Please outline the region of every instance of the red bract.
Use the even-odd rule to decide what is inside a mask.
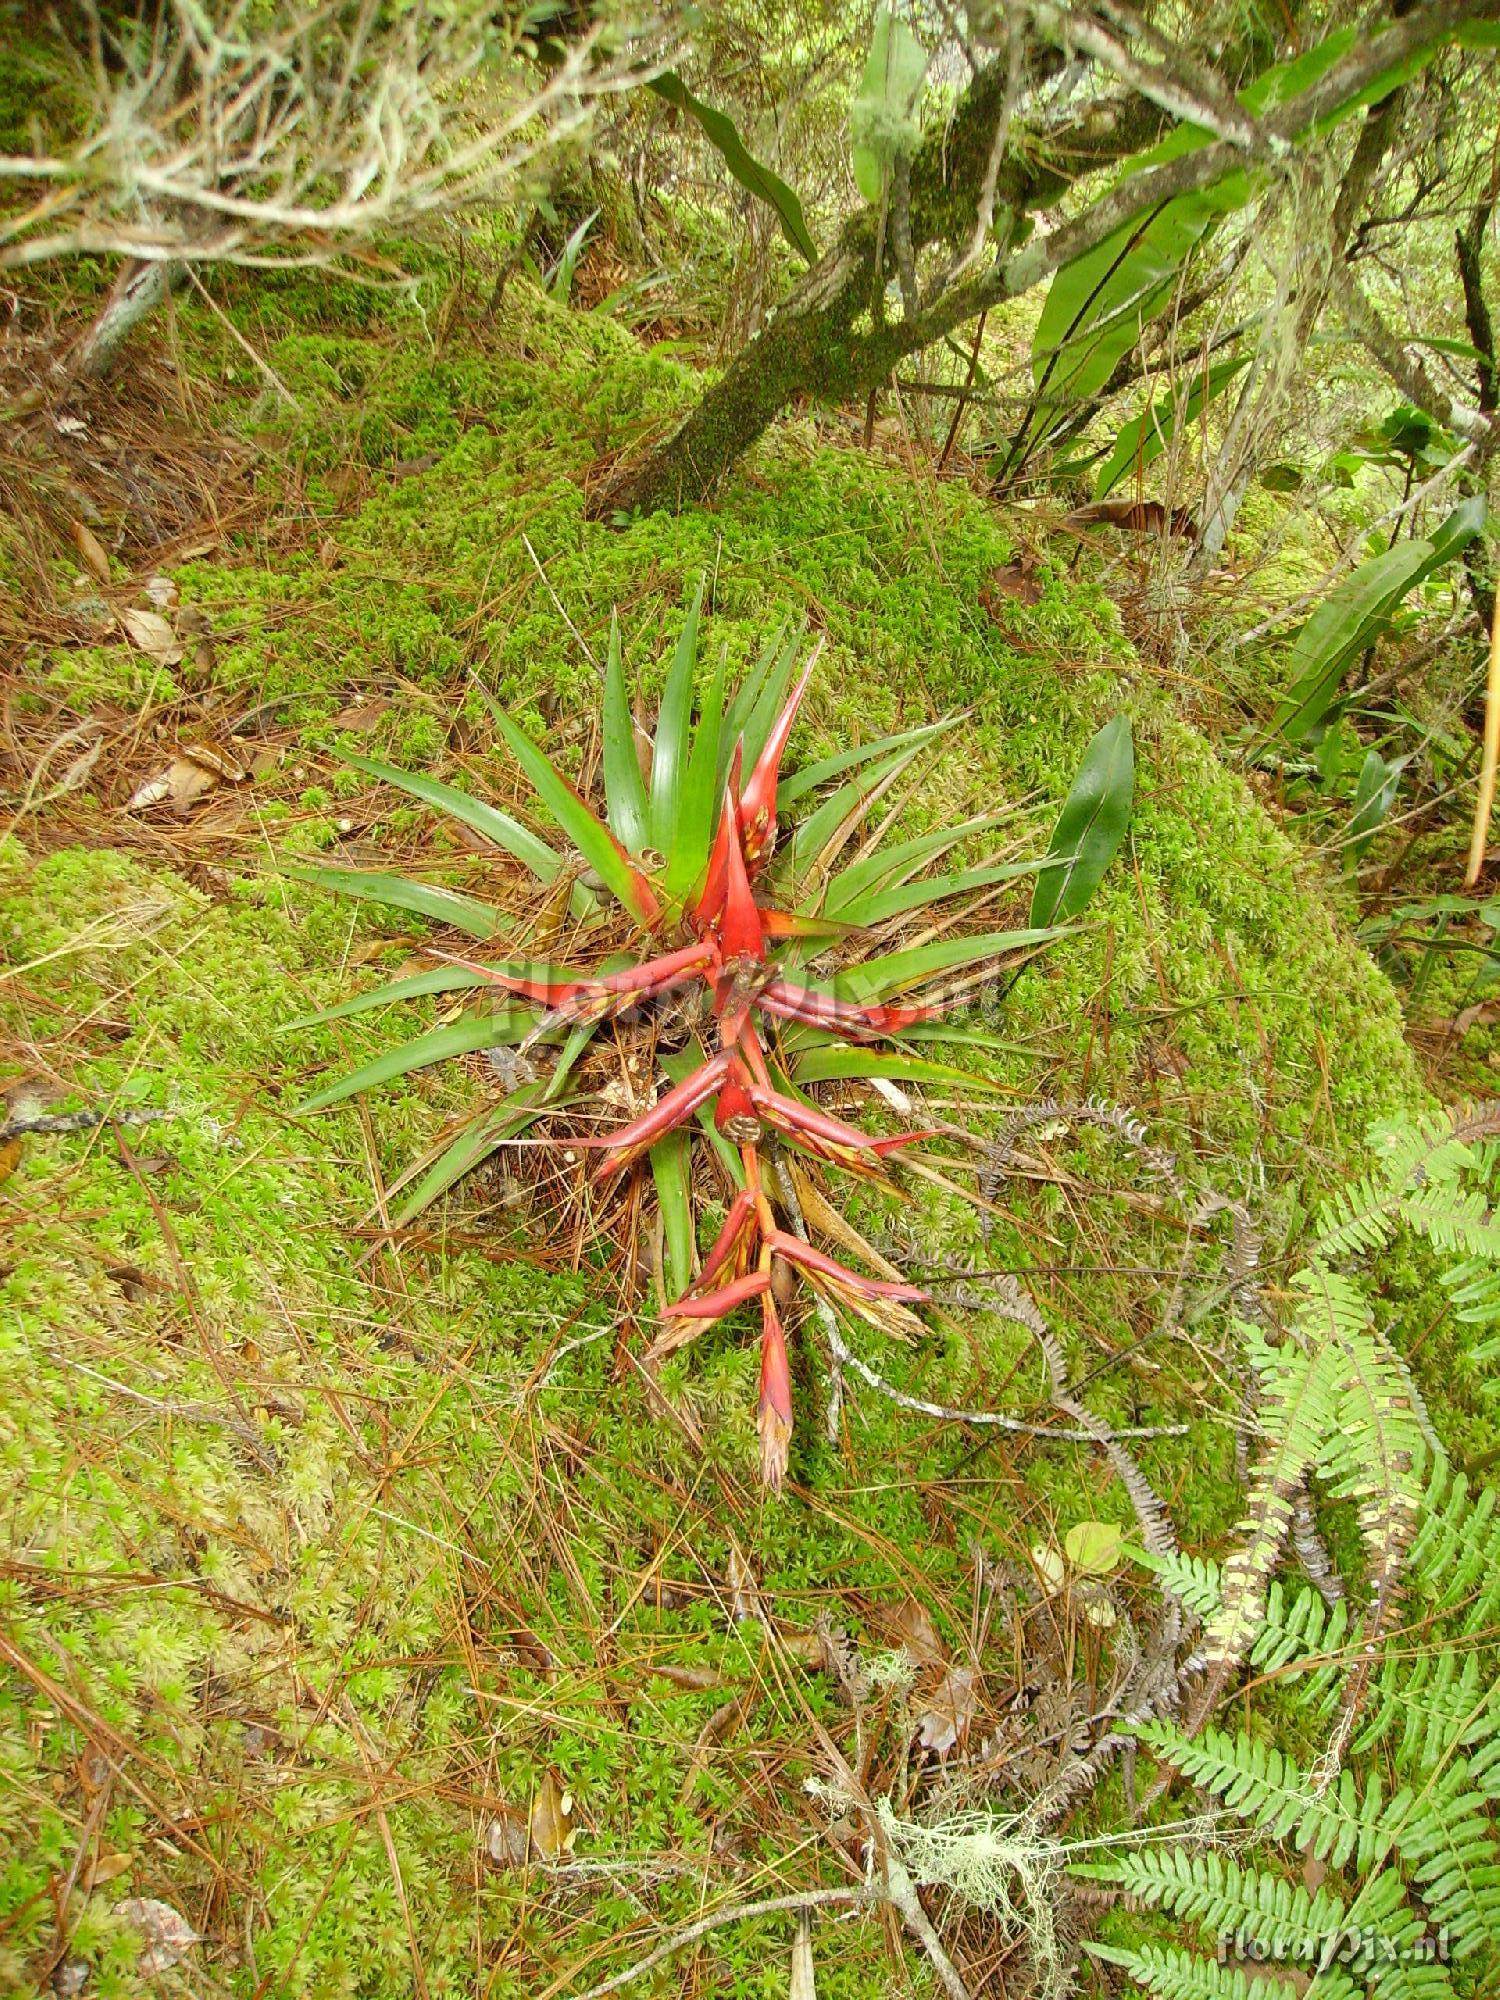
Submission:
[[[822,649],[821,640],[814,650],[792,694],[774,723],[739,804],[745,864],[752,873],[758,873],[770,858],[776,839],[776,802],[781,760],[799,707]]]

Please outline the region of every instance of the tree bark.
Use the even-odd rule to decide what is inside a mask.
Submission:
[[[161,304],[181,274],[181,266],[166,262],[129,259],[122,265],[107,301],[83,336],[64,372],[79,380],[96,382],[108,379],[119,362],[124,344],[135,327]]]

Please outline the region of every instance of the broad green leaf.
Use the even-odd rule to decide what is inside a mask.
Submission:
[[[1260,179],[1237,169],[1209,188],[1181,195],[1131,219],[1100,245],[1056,272],[1033,340],[1033,363],[1040,404],[1044,410],[1093,397],[1139,338],[1144,325],[1170,302],[1185,257],[1221,217],[1246,203]],[[1244,108],[1257,115],[1293,100],[1321,79],[1353,45],[1357,31],[1347,27],[1328,36],[1305,54],[1267,70],[1239,95]],[[1123,163],[1121,184],[1156,166],[1208,145],[1213,135],[1203,128],[1183,123],[1157,145]],[[1391,89],[1400,78],[1390,75],[1331,111],[1317,126],[1322,131]],[[1431,48],[1402,67],[1407,74],[1431,59]]]
[[[663,1224],[663,1261],[665,1282],[669,1300],[679,1297],[693,1278],[695,1238],[691,1192],[690,1135],[685,1128],[667,1134],[650,1148],[649,1157]]]
[[[976,967],[1003,955],[1051,941],[1063,933],[1055,927],[1031,927],[1023,930],[987,933],[942,939],[877,957],[846,969],[828,987],[837,997],[863,1003],[882,1000],[916,986],[944,972]]]
[[[1045,862],[1034,860],[974,868],[936,877],[926,877],[874,893],[859,905],[852,919],[862,927],[875,926],[903,913],[976,892],[1039,870],[1045,866]]]
[[[1362,563],[1327,596],[1296,633],[1289,656],[1290,683],[1274,714],[1274,727],[1291,742],[1305,741],[1324,719],[1350,662],[1378,635],[1386,619],[1416,581],[1435,552],[1433,542],[1412,539]]]
[[[667,856],[664,885],[668,898],[687,894],[704,871],[719,814],[720,798],[716,777],[723,711],[725,659],[722,655],[704,699],[679,793],[677,814]]]
[[[1206,404],[1219,394],[1246,364],[1246,357],[1238,357],[1212,366],[1206,374],[1196,370],[1191,387],[1184,400],[1171,393],[1158,398],[1154,405],[1126,424],[1118,435],[1108,459],[1098,473],[1095,488],[1096,498],[1104,499],[1121,478],[1133,470],[1142,471],[1162,454],[1172,439],[1178,422],[1192,423]]]
[[[885,172],[894,157],[914,149],[920,132],[911,114],[925,75],[927,57],[910,28],[894,14],[888,0],[882,0],[875,22],[869,55],[860,87],[851,107],[854,179],[864,200],[876,204],[883,196]]]
[[[693,118],[722,158],[730,173],[751,195],[770,204],[789,242],[811,264],[817,261],[817,251],[807,227],[799,197],[781,178],[747,151],[732,119],[693,94],[676,72],[668,71],[653,78],[648,87],[666,101]]]
[[[654,913],[654,900],[643,877],[637,873],[613,836],[546,756],[492,699],[488,698],[496,724],[545,807],[585,859],[625,908],[638,917],[649,919]]]
[[[1138,343],[1145,324],[1168,304],[1186,255],[1221,217],[1244,203],[1249,193],[1248,176],[1238,171],[1212,187],[1180,196],[1128,221],[1094,249],[1058,270],[1049,289],[1033,339],[1033,364],[1039,399],[1046,409],[1087,400],[1101,391],[1120,359]]]
[[[778,789],[778,808],[783,809],[831,779],[892,752],[926,743],[955,727],[957,718],[949,718],[860,744],[798,769],[780,782]]]
[[[1387,816],[1394,801],[1403,769],[1408,761],[1406,756],[1388,763],[1377,750],[1371,749],[1366,756],[1357,781],[1352,813],[1347,830],[1348,845],[1355,859],[1362,858],[1379,826]]]
[[[1104,1576],[1112,1572],[1120,1563],[1124,1547],[1124,1533],[1116,1524],[1090,1520],[1076,1523],[1066,1534],[1063,1546],[1068,1561],[1074,1569],[1087,1576]]]
[[[565,304],[570,298],[573,280],[589,233],[600,212],[596,207],[570,234],[550,278],[547,289],[552,297]]]
[[[466,1014],[460,1020],[432,1030],[387,1052],[299,1104],[294,1115],[308,1115],[363,1091],[373,1089],[411,1071],[501,1043],[506,1038],[492,1013]]]
[[[508,814],[447,783],[349,752],[338,752],[343,761],[367,775],[402,790],[467,825],[517,859],[544,885],[553,882],[563,865],[563,858],[544,840]],[[583,918],[597,909],[597,901],[582,883],[575,884],[569,901],[573,916]]]
[[[1460,554],[1469,542],[1484,531],[1488,513],[1485,495],[1480,494],[1467,497],[1451,512],[1431,535],[1432,555],[1422,567],[1413,582],[1420,583]]]
[[[618,619],[612,614],[603,693],[603,775],[608,817],[613,832],[627,850],[639,854],[648,840],[648,814],[644,784],[636,751],[635,722],[625,683]]]
[[[492,937],[499,925],[498,913],[490,906],[454,891],[383,873],[335,867],[316,867],[284,861],[279,864],[282,875],[344,895],[408,911],[460,930],[482,941]]]
[[[677,644],[661,698],[654,741],[650,798],[650,829],[652,845],[664,854],[669,854],[679,808],[679,793],[688,757],[698,635],[706,578],[701,577]]]
[[[441,966],[430,971],[410,976],[353,997],[329,1008],[280,1024],[275,1032],[284,1034],[322,1025],[379,1007],[438,992],[479,987],[487,983],[478,975],[457,966]],[[529,1019],[533,1010],[526,1009]]]
[[[1072,919],[1088,904],[1124,837],[1133,804],[1134,756],[1130,717],[1123,712],[1102,727],[1089,744],[1052,836],[1047,864],[1038,875],[1029,915],[1034,926]]]

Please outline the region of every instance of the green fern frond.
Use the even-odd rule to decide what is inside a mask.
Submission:
[[[1362,1755],[1387,1739],[1398,1768],[1420,1770],[1432,1769],[1453,1751],[1484,1742],[1500,1724],[1500,1692],[1478,1650],[1445,1648],[1410,1659],[1399,1651],[1386,1660],[1372,1690],[1370,1707],[1362,1730],[1352,1749]]]
[[[1448,1615],[1462,1608],[1468,1631],[1484,1632],[1500,1624],[1500,1498],[1492,1488],[1472,1495],[1467,1479],[1443,1457],[1434,1463],[1415,1538],[1408,1555],[1410,1574],[1420,1580],[1423,1601],[1435,1614]]]
[[[1347,1768],[1323,1794],[1316,1793],[1312,1778],[1274,1744],[1213,1729],[1192,1740],[1168,1723],[1146,1722],[1138,1731],[1140,1740],[1177,1769],[1190,1782],[1214,1793],[1228,1808],[1276,1841],[1289,1840],[1298,1850],[1339,1869],[1351,1863],[1362,1873],[1373,1872],[1390,1852],[1395,1840],[1385,1823],[1385,1803],[1378,1778],[1361,1794]]]
[[[1328,1714],[1358,1634],[1351,1640],[1352,1623],[1348,1600],[1340,1598],[1330,1607],[1316,1589],[1304,1588],[1292,1593],[1279,1580],[1272,1583],[1265,1601],[1263,1622],[1247,1657],[1256,1674],[1295,1682],[1299,1708],[1318,1716]]]
[[[1340,1968],[1321,1973],[1311,1988],[1290,1973],[1279,1979],[1271,1968],[1255,1967],[1251,1973],[1233,1964],[1220,1964],[1175,1947],[1148,1945],[1130,1950],[1091,1943],[1086,1947],[1093,1956],[1123,1968],[1137,1983],[1162,2000],[1298,2000],[1298,1996],[1319,2000],[1354,2000],[1363,1990]]]
[[[1345,1919],[1345,1901],[1327,1888],[1314,1893],[1282,1876],[1243,1867],[1238,1860],[1212,1849],[1196,1852],[1177,1844],[1142,1847],[1102,1863],[1076,1867],[1074,1873],[1111,1882],[1141,1902],[1219,1933],[1247,1933],[1266,1945],[1273,1960],[1293,1956],[1301,1941],[1342,1930]]]
[[[1154,1551],[1143,1548],[1135,1548],[1130,1551],[1136,1561],[1156,1575],[1164,1591],[1175,1598],[1201,1621],[1206,1622],[1218,1613],[1222,1599],[1221,1566],[1210,1559],[1189,1555],[1179,1551]]]

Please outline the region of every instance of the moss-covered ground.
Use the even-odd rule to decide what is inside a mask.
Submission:
[[[486,1081],[479,1062],[419,1074],[319,1117],[296,1114],[308,1090],[433,1020],[430,1002],[286,1035],[286,1022],[383,979],[421,950],[422,921],[333,900],[276,873],[280,856],[389,857],[462,887],[495,888],[492,865],[335,758],[341,746],[443,775],[514,805],[520,786],[485,721],[485,688],[576,769],[591,762],[598,667],[612,610],[648,697],[700,575],[708,578],[704,657],[747,661],[787,617],[828,635],[794,754],[962,710],[914,814],[1013,809],[1017,852],[1040,852],[1089,735],[1122,706],[1134,715],[1139,779],[1130,838],[1080,927],[1028,967],[983,1023],[1004,1048],[949,1051],[999,1090],[956,1091],[944,1114],[990,1130],[998,1101],[1109,1096],[1142,1118],[1196,1187],[1250,1200],[1273,1272],[1305,1203],[1352,1171],[1370,1121],[1424,1101],[1394,992],[1345,927],[1320,876],[1190,721],[1177,680],[1141,662],[1089,567],[1043,556],[1038,603],[980,604],[989,572],[1013,556],[1018,526],[971,494],[784,426],[710,510],[614,525],[585,519],[584,476],[681,408],[694,385],[677,363],[516,286],[497,321],[435,328],[357,291],[286,282],[226,289],[225,307],[295,402],[270,389],[217,318],[178,301],[173,336],[187,426],[228,429],[259,452],[237,517],[155,553],[116,515],[112,583],[75,586],[73,546],[38,529],[53,606],[16,661],[12,741],[47,744],[91,716],[107,729],[98,763],[53,801],[39,782],[0,848],[9,1064],[60,1109],[166,1115],[24,1142],[0,1193],[6,1235],[0,1415],[0,1987],[28,1994],[83,1966],[100,1996],[148,1990],[125,1900],[160,1898],[200,1932],[181,1990],[246,1996],[571,1995],[622,1970],[707,1902],[859,1880],[859,1845],[805,1786],[852,1746],[849,1713],[806,1637],[825,1620],[879,1650],[915,1598],[951,1654],[978,1667],[981,1736],[1004,1743],[1014,1707],[1050,1699],[1064,1722],[1109,1666],[1110,1648],[1051,1609],[1027,1555],[1084,1518],[1132,1519],[1100,1454],[912,1416],[851,1383],[833,1444],[817,1322],[795,1336],[799,1421],[785,1496],[757,1490],[754,1341],[732,1322],[648,1377],[640,1316],[611,1247],[552,1228],[532,1180],[493,1170],[410,1236],[381,1238],[391,1183]],[[1181,1238],[1128,1149],[1042,1131],[984,1249],[972,1203],[925,1187],[880,1224],[916,1259],[1020,1268],[1110,1421],[1188,1426],[1141,1449],[1190,1546],[1209,1548],[1237,1514],[1225,1317],[1210,1249],[1192,1342],[1150,1342]],[[917,1395],[1047,1417],[1038,1357],[982,1311],[878,1366]],[[790,1926],[776,1916],[718,1931],[639,1982],[640,1993],[785,1994]],[[817,1927],[818,1990],[827,2000],[933,1990],[920,1953],[877,1915],[834,1912]],[[158,568],[212,629],[170,667],[65,613],[71,592],[130,606]],[[164,815],[126,809],[178,739],[230,743],[253,777]],[[932,1781],[898,1689],[882,1697],[866,1783],[903,1803]],[[1486,1450],[1483,1408],[1437,1337],[1415,1339],[1417,1369],[1458,1452]],[[577,1837],[562,1865],[514,1831],[562,1789]],[[1417,1269],[1390,1280],[1421,1337],[1426,1279]],[[1045,1748],[1017,1767],[1016,1795],[1045,1775]]]

